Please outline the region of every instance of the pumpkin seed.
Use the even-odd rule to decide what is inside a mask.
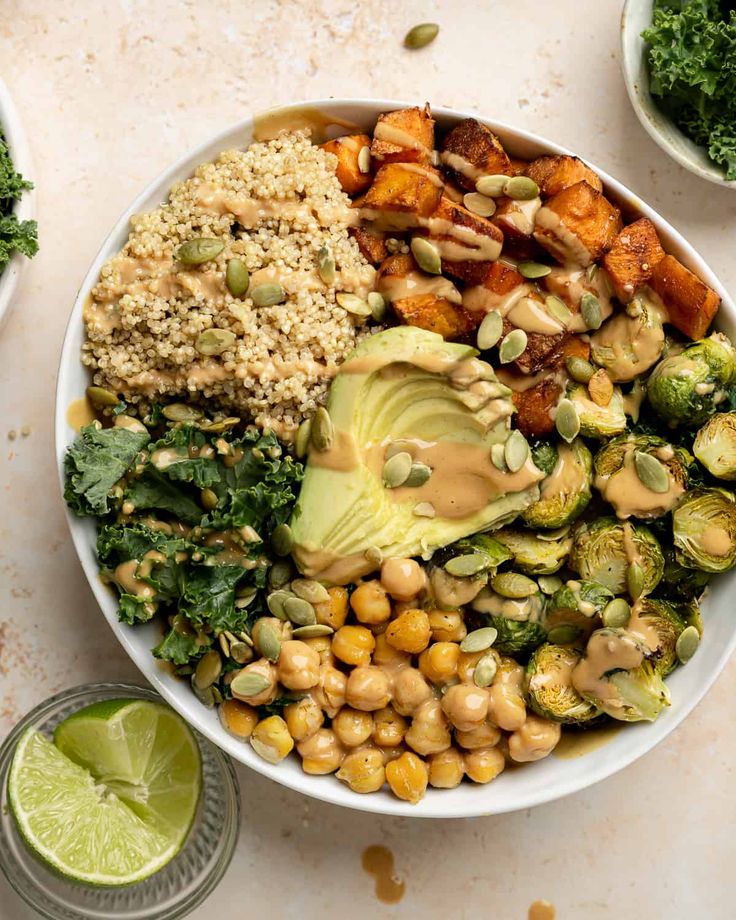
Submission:
[[[391,489],[399,487],[403,485],[409,477],[413,463],[413,459],[410,453],[403,451],[394,455],[385,462],[382,471],[382,477],[385,487]]]
[[[626,575],[628,591],[633,600],[639,599],[643,593],[645,585],[645,577],[643,567],[637,562],[633,562],[629,564]]]
[[[501,337],[503,329],[503,321],[500,313],[496,310],[490,310],[483,319],[478,329],[477,336],[477,346],[480,351],[485,351],[495,346]]]
[[[538,589],[536,582],[524,575],[513,572],[505,572],[494,575],[491,581],[491,585],[494,591],[501,596],[513,599],[521,599],[532,596],[537,593]]]
[[[550,542],[557,542],[565,536],[566,536],[570,529],[570,525],[564,525],[553,530],[539,531],[535,534],[539,540]]]
[[[424,463],[418,462],[413,462],[408,476],[404,483],[404,487],[420,487],[428,481],[432,473],[432,469]]]
[[[499,361],[504,364],[509,363],[519,358],[523,353],[527,346],[527,333],[521,329],[514,329],[505,336],[501,341],[499,348]]]
[[[218,498],[215,492],[209,488],[205,488],[200,491],[200,500],[202,505],[206,510],[210,511],[217,507],[218,502]]]
[[[243,698],[247,699],[257,696],[264,691],[270,688],[271,683],[265,676],[253,671],[242,671],[234,677],[230,685],[231,692],[238,698]]]
[[[537,580],[540,590],[546,595],[551,596],[562,587],[562,581],[558,576],[550,575],[539,575]]]
[[[483,176],[476,181],[476,191],[481,194],[487,197],[496,198],[501,197],[504,193],[504,189],[509,179],[507,175],[494,174]]]
[[[552,628],[548,633],[547,637],[547,641],[553,644],[566,645],[576,641],[580,634],[580,629],[575,626],[567,624],[562,624]]]
[[[191,682],[192,689],[195,696],[206,708],[213,708],[215,701],[214,689],[211,685],[201,690],[194,681],[194,675],[192,675]]]
[[[305,419],[299,426],[296,433],[294,444],[294,450],[297,458],[301,459],[307,455],[311,433],[311,419]]]
[[[573,402],[566,398],[561,400],[558,405],[555,420],[556,430],[567,443],[571,443],[579,433],[580,429],[580,422],[576,407]]]
[[[605,369],[601,368],[594,373],[588,383],[588,390],[592,401],[597,405],[604,407],[608,405],[612,399],[614,390],[612,381]]]
[[[700,634],[695,626],[691,625],[684,629],[678,638],[676,644],[676,653],[679,660],[682,664],[686,664],[693,656],[697,650],[700,642]]]
[[[595,330],[599,329],[602,323],[602,313],[600,303],[596,296],[588,292],[582,295],[580,303],[580,311],[587,329],[591,329]]]
[[[420,502],[415,505],[412,512],[414,515],[419,517],[434,518],[436,514],[434,506],[429,502]]]
[[[496,212],[496,204],[493,198],[478,192],[471,192],[463,195],[463,203],[466,208],[473,213],[483,217],[490,217]]]
[[[441,272],[441,259],[439,251],[436,246],[423,237],[416,236],[412,238],[410,246],[414,258],[421,269],[429,274],[439,275]]]
[[[552,270],[550,266],[531,261],[521,262],[516,266],[518,271],[524,278],[531,279],[536,279],[544,277],[550,274]]]
[[[244,642],[236,642],[230,645],[229,655],[237,664],[246,664],[252,661],[255,656],[250,646]]]
[[[505,458],[505,444],[498,443],[491,446],[491,459],[494,466],[501,471],[506,471],[507,468]]]
[[[162,413],[167,420],[189,424],[195,424],[204,418],[204,414],[200,409],[186,404],[178,403],[173,403],[166,406],[162,409]]]
[[[311,624],[313,625],[302,626],[293,630],[293,637],[297,639],[306,639],[322,637],[334,634],[334,629],[329,626],[321,624]]]
[[[595,372],[593,365],[585,359],[578,356],[572,356],[566,359],[566,368],[569,375],[574,381],[584,384],[588,383]]]
[[[328,246],[322,246],[317,254],[317,260],[318,272],[320,279],[327,285],[333,285],[336,277],[336,265],[335,260]]]
[[[634,451],[634,463],[637,475],[642,484],[650,491],[660,494],[668,492],[670,487],[670,481],[667,469],[654,455],[641,451]]]
[[[281,649],[281,640],[273,624],[269,622],[258,621],[258,628],[254,630],[254,643],[257,650],[262,656],[273,662],[277,661],[280,655]]]
[[[371,310],[366,300],[363,299],[353,293],[343,291],[336,294],[336,302],[351,315],[359,317],[366,317],[371,315]]]
[[[282,523],[277,526],[272,533],[271,538],[271,547],[274,553],[279,556],[286,556],[290,553],[293,546],[293,537],[291,529],[288,524]]]
[[[562,299],[555,295],[548,295],[545,299],[545,308],[549,315],[564,327],[568,325],[572,319],[573,314]]]
[[[198,662],[193,677],[193,681],[199,690],[203,690],[210,686],[218,680],[222,670],[222,661],[219,653],[214,649],[207,652]]]
[[[444,565],[444,569],[448,574],[459,578],[472,576],[480,573],[489,567],[488,557],[479,553],[470,553],[457,556],[451,559]]]
[[[313,417],[311,427],[311,445],[319,452],[328,451],[332,444],[334,436],[334,428],[329,413],[325,407],[319,406]]]
[[[627,626],[629,622],[631,614],[631,608],[627,601],[623,598],[615,598],[606,605],[601,613],[601,619],[604,626],[610,628],[623,628]]]
[[[373,320],[380,323],[385,317],[387,306],[386,301],[382,295],[378,292],[374,291],[367,294],[367,301]]]
[[[242,631],[238,634],[240,639],[252,649],[254,647],[254,643],[252,639],[248,633],[244,631]]]
[[[404,39],[404,46],[409,49],[416,50],[423,48],[430,44],[437,36],[440,28],[438,24],[428,22],[416,25],[407,32]]]
[[[104,388],[97,386],[90,386],[85,390],[87,398],[92,405],[97,408],[103,408],[117,405],[119,401],[118,397],[110,391]]]
[[[229,330],[215,329],[209,329],[199,335],[196,340],[194,346],[196,351],[203,355],[210,356],[221,354],[232,345],[236,338],[235,333]]]
[[[327,590],[322,584],[315,580],[309,579],[294,579],[291,584],[291,589],[296,595],[312,604],[322,603],[330,600],[330,596]]]
[[[370,172],[371,162],[371,157],[370,148],[367,144],[361,147],[358,155],[357,162],[360,173],[367,174]]]
[[[586,278],[589,283],[591,283],[597,274],[598,270],[598,264],[592,263],[586,270]]]
[[[225,633],[221,633],[218,637],[218,642],[220,646],[222,653],[227,657],[229,657],[229,650],[230,648],[229,641]]]
[[[284,586],[291,580],[292,570],[290,563],[285,561],[280,561],[273,564],[270,568],[268,574],[268,582],[270,587],[275,590]]]
[[[267,606],[272,615],[279,619],[284,620],[289,619],[284,608],[285,601],[295,596],[291,592],[282,590],[276,590],[268,595],[266,599]]]
[[[473,672],[473,683],[480,688],[484,688],[491,685],[497,673],[497,662],[494,654],[486,654],[477,663]]]
[[[224,250],[225,244],[223,240],[211,238],[196,238],[182,244],[177,251],[176,255],[176,259],[184,265],[199,265],[214,259]]]
[[[289,597],[284,601],[283,608],[288,619],[297,626],[304,626],[316,624],[316,614],[314,608],[310,602],[298,597]]]
[[[474,653],[484,651],[492,646],[496,640],[498,633],[494,627],[483,627],[469,632],[460,643],[460,651],[467,653]]]
[[[513,473],[517,472],[523,467],[530,455],[530,451],[528,443],[523,434],[517,430],[512,430],[509,435],[505,443],[504,450],[504,458],[509,470]]]
[[[286,293],[283,287],[276,283],[265,283],[256,286],[251,292],[250,296],[254,304],[258,307],[266,307],[280,304],[284,302],[286,298]]]
[[[516,200],[524,201],[531,200],[539,196],[539,188],[536,182],[531,178],[524,176],[515,176],[507,180],[504,190],[504,194],[510,198]]]
[[[241,259],[233,258],[228,261],[226,269],[226,285],[232,296],[239,298],[243,297],[246,293],[248,289],[250,281],[250,276],[246,265]]]
[[[372,546],[365,549],[364,556],[367,561],[374,565],[380,565],[383,561],[383,554],[379,547]]]
[[[243,596],[237,596],[235,599],[234,604],[237,609],[244,609],[250,605],[256,597],[258,592],[256,588],[250,587],[247,594],[243,594]]]

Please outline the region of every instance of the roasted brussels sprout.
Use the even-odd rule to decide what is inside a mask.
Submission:
[[[572,674],[572,685],[582,697],[613,718],[624,721],[654,721],[664,707],[669,705],[669,692],[657,669],[655,656],[638,636],[624,629],[603,628],[594,632],[589,639],[583,658],[574,668]]]
[[[634,606],[627,630],[642,639],[654,655],[654,665],[661,677],[666,677],[675,667],[677,663],[675,648],[679,636],[686,624],[683,618],[673,605],[665,601],[642,597]]]
[[[572,538],[568,533],[564,533],[556,539],[538,535],[532,531],[505,528],[494,533],[496,538],[513,556],[515,567],[530,575],[551,574],[559,570],[564,564],[572,545]]]
[[[568,385],[566,396],[575,406],[580,424],[580,433],[585,436],[597,439],[606,439],[623,433],[627,425],[622,392],[618,386],[614,386],[611,398],[607,405],[602,406],[593,401],[586,386],[580,384],[572,383]]]
[[[487,587],[482,590],[472,602],[472,609],[477,613],[484,614],[483,625],[493,626],[499,631],[493,647],[499,652],[517,657],[525,657],[546,639],[546,631],[542,624],[543,615],[546,598],[541,592],[519,599],[503,597]]]
[[[598,616],[614,595],[608,588],[596,582],[570,580],[565,584],[549,599],[544,612],[544,625],[552,640],[565,644],[578,641],[582,638],[586,638],[601,625]],[[561,635],[565,640],[554,638]]]
[[[525,658],[535,649],[546,641],[547,634],[544,628],[540,623],[529,621],[517,621],[498,616],[489,616],[487,625],[495,627],[498,634],[493,646],[498,652],[518,658]]]
[[[664,557],[658,541],[648,528],[607,517],[576,525],[573,536],[573,545],[569,559],[569,566],[585,580],[597,582],[616,594],[627,591],[635,597],[648,594],[654,590],[661,579],[664,567]],[[632,584],[635,573],[638,584],[635,591]]]
[[[628,382],[647,371],[660,359],[664,348],[665,336],[661,316],[655,305],[639,296],[626,305],[626,312],[617,313],[591,336],[591,357],[596,364],[605,368],[614,382]]]
[[[726,480],[736,480],[736,412],[714,414],[697,433],[693,445],[693,451],[698,460],[715,477]]]
[[[480,533],[460,540],[448,548],[453,556],[472,554],[479,554],[486,559],[486,570],[494,569],[503,563],[511,559],[511,554],[504,544],[488,534]]]
[[[711,579],[712,575],[708,572],[682,566],[677,560],[674,547],[664,548],[665,562],[663,577],[655,592],[656,595],[668,599],[692,601],[700,597]]]
[[[612,439],[597,452],[594,461],[595,476],[594,483],[604,499],[613,506],[619,518],[624,519],[632,516],[645,519],[659,517],[672,509],[686,490],[688,483],[688,467],[693,460],[684,449],[670,445],[664,439],[651,435],[638,435],[628,434]]]
[[[528,663],[526,673],[526,690],[529,706],[539,715],[557,722],[568,724],[583,724],[597,718],[600,714],[596,706],[582,697],[572,685],[572,671],[582,658],[582,653],[577,649],[567,646],[548,644],[542,645],[533,652]]]
[[[706,572],[716,573],[730,570],[736,563],[736,499],[733,494],[723,489],[712,488],[694,490],[686,494],[672,515],[673,536],[677,561],[684,566],[699,569]]]
[[[570,444],[555,444],[545,441],[538,444],[531,450],[535,465],[547,474],[541,485],[540,499],[523,512],[522,517],[527,526],[537,529],[544,528],[556,528],[568,525],[578,518],[590,501],[592,477],[592,455],[581,439],[576,439]]]
[[[647,397],[654,411],[670,425],[700,426],[709,418],[726,396],[726,392],[736,375],[736,354],[733,347],[726,337],[717,332],[707,338],[689,345],[680,353],[668,356],[659,362],[650,376],[647,385]]]

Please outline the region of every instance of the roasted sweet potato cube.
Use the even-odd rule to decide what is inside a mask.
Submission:
[[[478,319],[451,301],[432,293],[411,296],[393,301],[393,308],[403,323],[441,334],[446,340],[455,340],[464,338],[478,326]]]
[[[648,218],[642,218],[623,228],[614,241],[610,249],[603,258],[603,264],[613,284],[616,296],[623,302],[631,300],[638,288],[649,280],[656,265],[661,261],[665,254],[654,226]]]
[[[442,196],[442,185],[438,184],[434,172],[430,170],[408,170],[400,163],[389,163],[379,169],[372,184],[361,201],[361,207],[369,212],[368,218],[387,228],[403,229],[417,225],[419,217],[429,217],[436,209]],[[409,216],[399,220],[387,215],[399,213]],[[380,214],[370,215],[371,210]]]
[[[370,227],[359,226],[357,227],[351,227],[348,232],[351,237],[355,240],[361,253],[365,259],[375,265],[386,259],[389,253],[386,244],[386,234]]]
[[[445,137],[440,158],[450,177],[462,187],[468,190],[475,190],[476,180],[483,175],[500,174],[514,175],[510,160],[500,141],[491,130],[474,119],[468,118],[458,123]]]
[[[720,304],[720,296],[671,255],[666,255],[655,267],[649,282],[650,287],[661,299],[669,315],[669,322],[685,335],[694,340],[702,338],[716,314]]]
[[[463,206],[443,195],[427,223],[427,236],[437,247],[440,253],[443,271],[469,284],[476,284],[486,271],[486,263],[499,257],[503,243],[503,233],[490,221],[473,213]]]
[[[551,414],[557,404],[562,393],[562,387],[553,376],[549,376],[527,390],[515,391],[512,398],[517,411],[514,419],[516,427],[528,438],[544,436],[554,431],[555,424]]]
[[[338,161],[336,169],[336,175],[344,191],[349,195],[353,196],[362,193],[371,183],[372,178],[370,172],[362,173],[359,167],[359,159],[360,151],[366,146],[370,147],[371,140],[368,135],[361,134],[357,135],[346,135],[327,142],[321,145],[322,149],[335,155]]]
[[[525,175],[530,161],[511,156],[509,157],[512,175]]]
[[[584,181],[580,181],[549,198],[536,214],[534,238],[559,261],[586,266],[599,259],[610,247],[622,227],[620,211],[604,197],[602,193]]]
[[[555,366],[561,366],[569,357],[579,357],[589,361],[591,349],[590,343],[578,335],[571,334],[565,337],[558,350],[558,357],[556,357]]]
[[[540,333],[531,332],[527,334],[527,347],[515,364],[519,371],[524,374],[535,374],[554,363],[555,352],[561,344],[565,337],[565,333],[550,335]],[[508,319],[504,318],[503,323],[503,332],[504,336],[516,328]]]
[[[429,104],[422,108],[417,107],[390,112],[379,116],[375,129],[371,149],[372,157],[384,163],[403,162],[430,163],[434,144],[434,128],[435,122],[431,115]]]
[[[491,220],[502,232],[504,236],[504,248],[507,253],[521,259],[530,257],[533,252],[538,249],[538,245],[533,238],[534,220],[537,212],[541,206],[541,199],[537,198],[525,201],[519,201],[508,198],[501,199],[496,211]]]
[[[481,318],[485,313],[498,308],[502,305],[512,291],[521,285],[526,283],[524,279],[514,266],[502,260],[489,263],[481,263],[483,267],[482,274],[479,273],[474,283],[466,288],[463,293],[463,306],[472,312],[480,314]]]
[[[585,181],[594,189],[602,191],[603,185],[598,175],[577,157],[565,155],[541,156],[528,164],[525,174],[536,182],[543,196],[550,197],[567,188],[581,181]]]

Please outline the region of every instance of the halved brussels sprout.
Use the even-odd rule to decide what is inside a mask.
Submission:
[[[513,557],[515,567],[530,575],[552,574],[562,567],[572,546],[572,538],[567,532],[557,539],[540,538],[535,532],[505,528],[495,532],[496,539],[506,547]]]
[[[505,545],[487,534],[480,533],[460,540],[448,548],[453,556],[473,553],[482,555],[487,560],[487,569],[494,569],[512,558],[510,552]]]
[[[591,357],[596,364],[605,368],[614,382],[628,382],[647,371],[660,359],[664,348],[665,337],[663,324],[659,311],[643,297],[637,297],[628,304],[625,312],[618,312],[591,336]]]
[[[686,494],[673,513],[672,519],[677,561],[685,566],[713,573],[724,572],[736,565],[736,497],[722,488],[695,489]]]
[[[591,399],[587,387],[581,384],[571,383],[567,389],[566,396],[574,405],[577,412],[580,424],[580,433],[585,436],[598,439],[605,439],[615,436],[624,432],[627,425],[622,392],[618,386],[614,386],[612,396],[608,404],[604,406],[600,406]]]
[[[494,627],[497,631],[497,637],[494,643],[494,649],[503,654],[512,656],[516,658],[525,658],[535,649],[546,641],[547,635],[543,626],[537,622],[512,620],[499,616],[489,616],[487,625]]]
[[[657,670],[655,656],[639,637],[624,629],[603,628],[594,632],[589,639],[583,658],[574,668],[572,674],[572,685],[582,697],[613,718],[623,721],[654,721],[670,701],[668,689]]]
[[[501,653],[518,657],[525,657],[546,640],[546,632],[541,623],[546,599],[541,591],[526,598],[514,599],[503,597],[488,587],[482,590],[472,602],[472,610],[485,615],[483,625],[492,626],[497,629],[498,635],[494,643],[494,648]]]
[[[532,528],[556,528],[568,525],[578,518],[586,507],[591,497],[592,471],[592,455],[581,439],[576,439],[570,444],[555,444],[546,441],[540,442],[532,448],[532,455],[535,465],[548,475],[541,484],[540,498],[523,512],[522,517],[526,525]]]
[[[637,596],[651,594],[661,579],[664,567],[664,557],[658,541],[648,528],[607,517],[576,525],[573,536],[573,545],[569,559],[569,566],[585,580],[597,582],[617,595],[628,591]],[[631,590],[632,570],[637,566],[639,584],[636,592]]]
[[[673,446],[658,436],[628,434],[612,439],[597,452],[594,459],[595,477],[594,483],[604,499],[612,505],[618,517],[624,519],[632,516],[645,519],[659,517],[671,510],[685,491],[688,483],[688,467],[693,460],[683,448]]]
[[[715,412],[718,405],[726,396],[726,392],[736,375],[736,353],[730,341],[720,333],[715,333],[709,337],[686,346],[681,353],[669,356],[660,361],[647,381],[647,396],[652,407],[659,416],[671,425],[697,426],[702,424]]]
[[[698,460],[715,477],[726,480],[736,480],[736,412],[714,414],[697,433],[693,445],[693,451]]]
[[[691,601],[701,596],[712,577],[711,573],[683,566],[677,561],[675,547],[665,547],[664,551],[665,557],[665,565],[662,579],[656,590],[656,594],[666,599],[674,599]]]
[[[643,640],[655,656],[654,666],[662,677],[668,676],[677,664],[677,658],[675,648],[678,637],[685,627],[685,622],[674,606],[665,601],[648,598],[642,598],[633,606],[631,618],[626,629]]]
[[[598,617],[603,608],[613,599],[614,595],[608,588],[596,582],[570,580],[565,584],[549,599],[544,612],[544,626],[553,639],[557,635],[564,635],[563,629],[567,629],[569,637],[564,644],[586,638],[601,625]]]
[[[600,713],[596,706],[582,697],[572,685],[572,672],[581,659],[583,654],[577,649],[567,646],[544,644],[533,652],[528,663],[526,673],[526,691],[529,705],[534,712],[545,718],[567,724],[583,724],[599,717]]]

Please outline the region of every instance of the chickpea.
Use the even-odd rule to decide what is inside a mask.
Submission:
[[[397,671],[402,667],[410,665],[411,661],[411,656],[407,653],[396,649],[388,643],[385,632],[375,637],[375,648],[372,657],[372,663],[378,666],[384,667],[388,670]]]
[[[345,756],[344,750],[333,730],[321,727],[318,731],[296,745],[296,749],[302,760],[302,768],[305,773],[316,775],[322,775],[335,772],[340,766]]]
[[[385,781],[386,773],[381,752],[375,748],[361,748],[346,755],[336,775],[341,780],[345,782],[354,792],[363,793],[371,793],[379,790]]]
[[[485,721],[488,712],[489,696],[488,691],[471,685],[460,684],[449,687],[442,699],[442,708],[451,724],[460,731],[469,731],[481,724]]]
[[[407,601],[417,596],[426,584],[426,576],[421,566],[414,559],[392,558],[384,562],[381,569],[381,583],[385,590],[397,601]]]
[[[345,587],[334,586],[327,589],[329,596],[329,600],[317,603],[314,606],[318,624],[330,626],[336,631],[345,624],[348,611],[348,592]]]
[[[247,697],[238,694],[236,687],[231,682],[231,689],[233,697],[244,701],[254,706],[264,705],[271,702],[275,699],[278,685],[277,670],[275,666],[265,658],[262,658],[249,664],[235,674],[250,673],[257,674],[265,678],[269,681],[269,686],[255,695]]]
[[[384,765],[394,760],[398,759],[401,755],[407,751],[406,746],[402,744],[394,747],[388,747],[378,748],[381,752],[384,764]]]
[[[407,721],[394,710],[393,706],[388,706],[374,712],[373,716],[374,724],[372,739],[375,744],[382,748],[393,748],[401,744],[408,727]]]
[[[428,680],[435,684],[446,684],[455,678],[457,674],[457,666],[460,654],[460,649],[458,644],[451,642],[435,642],[421,653],[418,664],[420,670]]]
[[[247,704],[235,699],[229,699],[222,703],[219,712],[221,721],[226,730],[235,736],[244,739],[249,737],[258,721],[258,716],[256,710]]]
[[[295,741],[300,742],[311,736],[323,725],[324,717],[322,709],[312,697],[308,696],[284,707],[283,714],[290,734]]]
[[[505,761],[502,751],[494,747],[469,751],[464,754],[464,762],[466,775],[474,782],[483,784],[492,781],[505,769]]]
[[[354,668],[348,676],[346,692],[346,698],[349,705],[356,709],[367,711],[373,711],[385,707],[391,699],[391,683],[388,675],[381,669],[371,665]]]
[[[294,690],[304,690],[312,688],[319,683],[320,661],[318,652],[300,640],[290,640],[282,644],[281,651],[278,662],[278,678],[284,687]]]
[[[445,750],[432,755],[427,760],[429,772],[429,785],[438,788],[454,788],[459,785],[462,780],[465,771],[463,755],[455,748],[451,747]]]
[[[421,704],[432,696],[431,688],[419,670],[412,667],[406,667],[399,671],[394,678],[393,691],[393,704],[396,711],[403,716],[411,716]]]
[[[372,625],[380,624],[389,620],[391,613],[391,604],[387,594],[380,581],[375,579],[363,583],[354,590],[350,598],[350,605],[358,621],[365,624]]]
[[[332,640],[330,636],[323,636],[306,639],[302,639],[308,646],[316,651],[319,656],[321,664],[334,664],[335,660],[335,656],[332,652]]]
[[[508,749],[510,757],[517,762],[530,762],[539,760],[549,755],[561,738],[561,725],[529,713],[523,725],[512,733],[508,740]]]
[[[405,743],[419,754],[423,756],[440,752],[450,747],[451,743],[451,738],[447,720],[439,700],[432,698],[421,704],[414,714],[412,722],[405,736]]]
[[[428,768],[424,761],[415,754],[408,751],[389,763],[385,767],[386,778],[393,793],[399,798],[415,804],[424,796],[428,782]]]
[[[311,691],[315,701],[330,718],[334,717],[341,707],[345,705],[346,697],[347,676],[332,665],[326,664],[320,667],[319,684]]]
[[[401,614],[388,625],[386,632],[386,637],[389,644],[398,649],[413,654],[418,654],[428,647],[431,633],[428,616],[423,610],[415,609],[410,609]]]
[[[487,652],[461,652],[458,659],[457,672],[457,676],[462,683],[472,683],[474,670],[477,663]]]
[[[362,711],[346,706],[341,709],[332,720],[332,728],[339,741],[347,747],[356,747],[366,742],[371,736],[374,727],[373,718],[369,712]]]
[[[514,731],[522,727],[527,717],[525,703],[522,690],[524,675],[524,668],[511,659],[499,657],[500,663],[495,678],[489,690],[489,715],[493,722],[505,731]]]
[[[496,746],[501,738],[501,732],[493,722],[487,720],[480,725],[468,731],[455,731],[455,741],[461,747],[467,750],[472,750]]]
[[[432,639],[436,641],[459,642],[467,636],[467,629],[465,625],[463,615],[458,611],[451,611],[433,610],[428,612],[428,616],[432,633]]]
[[[270,763],[277,764],[289,754],[294,746],[294,742],[290,735],[285,721],[279,716],[273,715],[259,722],[255,727],[250,737],[250,743],[259,756]]]
[[[345,663],[353,666],[368,665],[375,646],[375,639],[370,630],[363,626],[345,625],[336,632],[332,640],[332,650],[335,656]]]

